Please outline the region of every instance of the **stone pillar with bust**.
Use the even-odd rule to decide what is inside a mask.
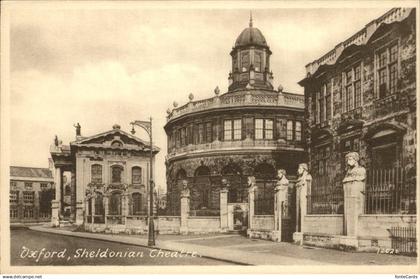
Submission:
[[[55,193],[55,199],[51,201],[52,212],[51,219],[51,225],[54,227],[58,227],[60,223],[61,205],[61,177],[62,173],[60,168],[56,166],[54,175]]]
[[[228,182],[226,179],[222,179],[222,188],[220,191],[220,219],[221,225],[220,223],[221,228],[221,232],[227,232],[229,227],[228,222],[228,191],[229,193],[228,186],[229,188]]]
[[[249,207],[248,214],[248,228],[247,233],[248,237],[251,237],[253,228],[253,223],[255,208],[255,192],[257,188],[255,178],[256,177],[250,176],[248,178],[248,203]]]
[[[180,233],[183,234],[188,234],[188,222],[190,207],[190,191],[188,187],[188,183],[187,179],[182,181],[183,188],[181,192],[181,206],[180,204],[181,210],[181,216]]]
[[[311,188],[312,178],[308,171],[308,166],[305,162],[298,165],[298,178],[296,184],[295,183],[296,189],[296,230],[293,235],[293,239],[295,243],[303,244],[304,223],[304,219],[307,212],[307,195],[311,193]]]
[[[274,188],[275,193],[274,198],[274,230],[272,233],[272,240],[277,242],[281,242],[282,238],[282,222],[283,210],[285,207],[285,203],[287,203],[289,182],[286,176],[286,171],[283,169],[279,169],[277,173],[277,178],[278,178],[275,189]]]
[[[364,197],[363,193],[365,189],[366,169],[358,164],[359,158],[358,153],[354,152],[350,152],[345,156],[347,167],[347,171],[344,179],[343,180],[344,202],[344,234],[348,236],[356,237],[358,230],[358,216],[364,213]]]

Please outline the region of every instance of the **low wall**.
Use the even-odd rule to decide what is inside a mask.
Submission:
[[[374,250],[378,248],[392,248],[392,240],[390,231],[391,227],[416,227],[416,215],[359,215],[358,231],[358,235],[359,245],[360,250]]]
[[[156,230],[159,234],[176,234],[180,233],[180,225],[181,221],[180,220],[180,216],[159,216],[155,222],[157,223]]]
[[[259,231],[270,231],[274,230],[274,215],[254,215],[253,218],[253,220],[251,220],[252,224],[252,230]]]
[[[304,215],[303,232],[306,233],[322,234],[337,235],[343,235],[343,214],[338,214],[336,215]]]
[[[199,217],[189,217],[188,220],[188,232],[195,233],[207,233],[220,232],[221,228],[221,224],[220,217],[216,216],[201,216]]]

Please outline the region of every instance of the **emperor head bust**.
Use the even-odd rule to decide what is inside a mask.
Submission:
[[[364,181],[366,177],[366,172],[365,168],[359,165],[359,154],[356,152],[351,152],[347,154],[346,154],[345,158],[347,166],[347,171],[345,176],[343,180],[343,182]]]

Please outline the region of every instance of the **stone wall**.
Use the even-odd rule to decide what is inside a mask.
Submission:
[[[188,232],[191,233],[211,233],[220,232],[221,228],[220,217],[206,217],[202,216],[204,217],[189,217],[188,220]]]
[[[158,234],[178,234],[180,231],[181,218],[178,216],[159,216],[157,220],[157,226],[156,226]]]
[[[316,234],[321,233],[321,234],[342,235],[343,233],[343,215],[304,215],[303,233],[312,233]]]
[[[253,230],[260,231],[270,231],[274,230],[274,215],[254,215],[254,216],[253,220],[249,220],[252,222],[252,226]]]
[[[416,215],[359,215],[358,233],[358,237],[362,239],[389,239],[391,233],[387,230],[393,227],[416,227]]]

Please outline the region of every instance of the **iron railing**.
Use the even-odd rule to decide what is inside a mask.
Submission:
[[[392,227],[389,231],[391,234],[391,246],[395,253],[402,254],[412,255],[417,256],[417,248],[416,241],[417,243],[416,234],[416,227]]]
[[[312,181],[311,189],[308,189],[307,202],[307,214],[343,214],[344,208],[344,195],[342,187],[335,187],[329,176],[321,176],[317,177],[314,177]]]
[[[257,189],[255,193],[254,204],[255,215],[274,215],[274,191],[276,180],[268,179],[260,179],[262,180],[257,179],[256,181]]]
[[[416,174],[408,175],[403,168],[399,167],[398,168],[386,169],[375,169],[367,172],[367,179],[365,193],[365,214],[416,214]]]

